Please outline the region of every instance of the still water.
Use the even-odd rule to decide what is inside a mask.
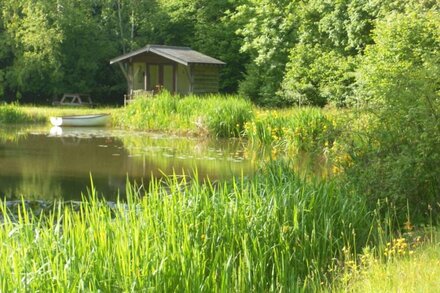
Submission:
[[[81,199],[81,193],[86,194],[91,184],[91,176],[97,192],[108,200],[115,200],[119,194],[123,196],[127,179],[146,185],[153,176],[157,178],[172,174],[192,174],[195,169],[200,179],[207,178],[214,180],[230,178],[235,175],[251,174],[254,169],[253,161],[245,158],[246,146],[239,140],[227,140],[223,141],[194,138],[186,138],[157,134],[124,131],[98,128],[76,128],[50,129],[50,127],[33,127],[21,128],[0,126],[0,198],[14,199],[18,198],[52,200],[56,199],[75,200]]]

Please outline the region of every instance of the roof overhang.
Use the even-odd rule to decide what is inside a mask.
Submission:
[[[176,47],[168,46],[152,45],[148,45],[142,48],[120,56],[110,60],[110,64],[114,64],[119,62],[123,62],[138,55],[150,52],[156,54],[160,56],[184,65],[187,66],[191,64],[199,64],[222,65],[227,64],[219,60],[203,54],[199,52],[195,51],[188,47]],[[176,52],[180,51],[184,52],[188,52],[198,55],[196,56],[203,60],[194,60],[193,62],[182,57],[177,54],[172,54],[173,50]]]

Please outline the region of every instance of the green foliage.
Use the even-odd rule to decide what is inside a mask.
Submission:
[[[296,16],[297,14],[295,1],[270,1],[268,0],[260,1],[254,0],[239,6],[232,18],[235,21],[242,23],[242,27],[236,32],[243,37],[242,51],[248,53],[251,57],[251,62],[247,68],[247,73],[243,82],[240,86],[240,93],[249,97],[258,104],[276,106],[282,105],[275,94],[283,77],[283,72],[288,59],[289,49],[296,40]]]
[[[12,64],[5,73],[6,81],[8,87],[17,93],[17,98],[21,98],[22,94],[34,93],[39,95],[50,96],[54,93],[63,74],[59,71],[59,51],[62,40],[62,35],[59,29],[54,23],[54,14],[49,13],[51,4],[39,2],[35,3],[28,1],[21,2],[11,1],[6,1],[3,5],[3,13],[4,26],[8,36],[9,40],[12,44],[13,59]]]
[[[408,201],[411,207],[420,215],[429,208],[438,209],[437,203],[440,193],[440,134],[440,53],[438,49],[440,45],[440,15],[438,10],[424,11],[392,14],[379,23],[374,35],[375,44],[368,47],[359,70],[359,95],[365,102],[378,119],[377,127],[367,135],[369,143],[361,156],[356,157],[357,164],[355,170],[358,178],[355,184],[368,193],[372,200],[388,197],[404,208]]]
[[[321,46],[297,45],[292,50],[282,85],[280,96],[291,104],[304,105],[323,106],[327,104],[332,104],[338,106],[344,106],[349,98],[353,95],[352,90],[354,79],[354,63],[351,57],[345,57],[333,51],[326,52]]]
[[[0,208],[5,220],[0,229],[0,240],[8,249],[0,250],[0,262],[7,264],[0,267],[0,287],[2,291],[58,291],[62,290],[99,291],[200,291],[252,291],[277,292],[285,290],[310,290],[326,280],[326,270],[342,252],[344,247],[356,248],[366,242],[373,224],[371,214],[366,210],[365,199],[331,183],[305,183],[296,177],[286,163],[278,162],[269,165],[252,179],[236,179],[226,184],[202,184],[196,181],[189,182],[176,176],[160,182],[154,180],[146,190],[132,184],[127,186],[127,202],[108,205],[96,199],[95,194],[79,206],[60,203],[54,205],[53,212],[46,217],[34,217],[24,204],[18,205],[11,215],[3,203]]]

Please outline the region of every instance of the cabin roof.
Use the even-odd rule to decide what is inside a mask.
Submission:
[[[169,59],[187,66],[190,64],[205,64],[224,65],[225,63],[219,60],[209,56],[203,54],[188,47],[165,46],[163,45],[148,45],[142,48],[120,56],[110,60],[110,64],[117,63],[144,53],[151,52],[161,56],[165,58]]]

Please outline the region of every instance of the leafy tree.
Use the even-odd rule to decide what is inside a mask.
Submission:
[[[346,57],[334,51],[325,51],[320,45],[307,45],[299,44],[292,49],[290,58],[279,95],[289,104],[304,105],[324,106],[329,103],[339,106],[345,106],[347,101],[353,94],[354,73],[355,63],[353,57]]]
[[[393,13],[378,23],[374,33],[375,44],[368,46],[358,72],[359,98],[364,100],[378,120],[378,125],[368,137],[371,144],[367,151],[356,157],[358,163],[355,169],[359,176],[358,186],[371,193],[372,199],[388,197],[405,207],[407,199],[413,209],[417,208],[419,212],[427,210],[429,205],[433,208],[438,208],[437,203],[440,196],[440,53],[440,14],[438,9],[427,10],[419,6],[416,10],[400,13]]]
[[[23,95],[27,99],[32,98],[34,102],[38,98],[51,96],[55,93],[62,75],[59,64],[60,52],[60,45],[62,41],[62,33],[59,28],[55,25],[53,16],[55,15],[53,10],[55,6],[53,2],[17,1],[12,1],[8,0],[3,3],[3,15],[5,27],[7,31],[8,37],[13,45],[13,52],[14,58],[13,63],[5,74],[5,79],[11,89],[17,93],[17,99]]]
[[[9,37],[4,27],[3,15],[1,12],[0,17],[0,99],[3,99],[5,95],[5,91],[7,87],[7,84],[5,80],[5,73],[7,72],[7,68],[11,65],[11,61],[13,60],[12,54],[12,50]],[[3,2],[0,2],[0,11],[3,12]]]
[[[231,19],[242,23],[242,27],[237,32],[243,39],[242,51],[250,54],[250,62],[246,67],[247,72],[243,81],[240,86],[240,90],[243,94],[252,98],[252,100],[258,103],[268,105],[279,105],[283,103],[275,95],[282,80],[285,67],[288,60],[289,50],[297,40],[297,2],[289,0],[279,0],[275,1],[265,0],[252,0],[236,8],[236,11]]]
[[[230,15],[230,11],[234,11],[238,5],[239,1],[217,0],[198,0],[197,4],[194,38],[192,45],[194,49],[201,51],[211,56],[216,57],[227,63],[221,71],[220,82],[220,89],[225,92],[236,92],[238,88],[238,82],[243,79],[243,74],[245,70],[245,64],[249,62],[248,54],[239,52],[243,41],[241,37],[234,33],[239,28],[239,24],[235,21],[231,21]]]

